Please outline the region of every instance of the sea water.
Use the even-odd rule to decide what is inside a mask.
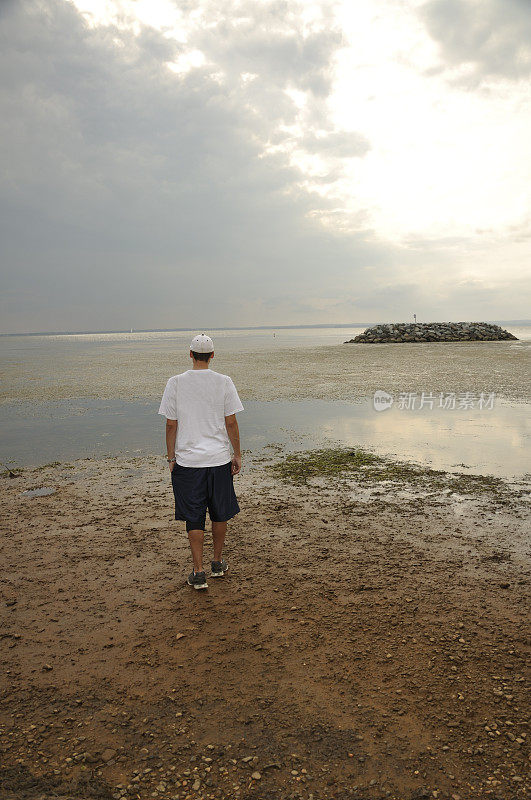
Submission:
[[[164,419],[157,414],[161,390],[166,377],[191,366],[182,356],[174,370],[156,369],[157,363],[187,349],[191,332],[160,332],[9,336],[0,337],[0,359],[2,370],[0,421],[1,432],[0,461],[12,467],[76,459],[85,456],[164,454]],[[305,379],[305,395],[296,400],[276,399],[269,390],[267,400],[242,398],[245,410],[238,415],[243,450],[248,461],[259,458],[272,447],[286,451],[327,446],[362,446],[377,453],[444,469],[514,478],[529,472],[529,405],[525,402],[508,401],[499,395],[480,408],[478,402],[446,409],[436,400],[419,407],[401,407],[396,396],[391,406],[377,411],[371,393],[351,401],[313,397]],[[358,332],[354,327],[261,330],[227,330],[212,332],[220,364],[250,364],[269,373],[255,375],[257,384],[274,385],[276,355],[290,353],[289,368],[282,381],[297,383],[299,368],[318,351],[329,360],[342,350],[334,350]],[[523,358],[531,352],[531,327],[508,328],[519,337],[519,342],[437,344],[436,352],[448,358],[449,347],[480,348],[476,352],[499,359],[512,358],[516,369],[525,369]],[[391,345],[402,361],[401,370],[407,374],[408,358],[413,369],[419,350],[433,345]],[[323,382],[315,374],[315,391],[323,394]],[[469,388],[463,375],[463,392]]]

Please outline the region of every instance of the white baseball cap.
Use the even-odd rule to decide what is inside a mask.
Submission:
[[[195,336],[192,340],[190,345],[190,349],[194,352],[201,353],[208,353],[214,351],[214,347],[212,339],[208,336],[202,333]]]

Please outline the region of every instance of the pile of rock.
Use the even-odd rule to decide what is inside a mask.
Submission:
[[[443,322],[439,323],[401,323],[376,325],[366,329],[363,333],[343,343],[432,342],[461,341],[475,341],[480,340],[487,341],[498,340],[517,339],[517,337],[497,325],[481,322],[466,322],[448,323]]]

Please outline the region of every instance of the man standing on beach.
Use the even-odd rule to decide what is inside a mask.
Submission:
[[[212,525],[214,559],[211,563],[211,577],[222,577],[228,567],[222,555],[228,521],[240,511],[233,485],[233,476],[240,472],[242,465],[238,424],[235,416],[243,407],[231,377],[209,369],[209,363],[214,356],[213,340],[203,333],[193,337],[190,347],[190,356],[193,362],[193,368],[168,379],[158,413],[166,417],[166,435],[167,455],[175,500],[175,520],[185,520],[193,559],[193,570],[187,582],[196,589],[206,589],[208,585],[203,567],[203,545],[207,507]],[[229,441],[234,450],[231,458]]]

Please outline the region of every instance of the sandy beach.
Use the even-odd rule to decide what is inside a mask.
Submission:
[[[159,458],[86,460],[21,471],[17,478],[1,477],[3,505],[1,601],[3,686],[0,706],[1,798],[190,798],[338,799],[489,798],[508,800],[527,796],[526,765],[528,706],[525,699],[526,620],[529,603],[525,542],[529,524],[529,486],[484,478],[444,474],[338,452],[285,456],[272,450],[271,457],[236,477],[241,513],[230,523],[225,554],[230,571],[201,594],[185,584],[191,561],[183,523],[174,522],[169,474]],[[28,497],[22,491],[39,487],[55,488],[50,496]],[[206,561],[212,551],[207,533]]]

